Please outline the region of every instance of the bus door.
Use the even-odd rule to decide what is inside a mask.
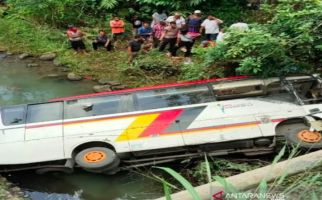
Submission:
[[[0,164],[19,164],[21,161],[23,150],[25,127],[26,106],[22,105],[23,106],[15,106],[5,107],[1,109],[1,119],[0,132],[0,150],[1,148],[0,155]],[[9,154],[10,152],[10,156],[8,156]]]
[[[63,137],[63,128],[62,124],[63,114],[63,102],[55,102],[51,103],[37,104],[32,105],[28,105],[27,110],[27,114],[25,136],[25,154],[31,162],[62,159],[64,158]]]

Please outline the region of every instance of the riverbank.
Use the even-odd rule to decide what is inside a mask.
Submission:
[[[16,54],[26,53],[35,57],[37,57],[45,53],[54,53],[58,55],[54,62],[60,65],[69,68],[71,72],[84,77],[93,77],[94,81],[102,79],[112,81],[117,81],[130,88],[134,87],[180,81],[179,73],[180,63],[174,61],[162,54],[156,51],[149,52],[148,55],[143,55],[132,65],[127,64],[128,56],[126,50],[127,42],[120,42],[114,51],[108,52],[102,49],[96,52],[91,49],[91,43],[92,39],[95,35],[97,30],[86,27],[81,27],[86,34],[86,43],[88,54],[76,54],[70,47],[63,30],[60,30],[44,25],[35,24],[26,20],[15,18],[2,17],[0,20],[0,50]]]
[[[26,200],[28,199],[24,197],[24,193],[22,192],[20,188],[17,187],[12,185],[12,184],[8,182],[6,178],[0,176],[0,199],[11,200]]]

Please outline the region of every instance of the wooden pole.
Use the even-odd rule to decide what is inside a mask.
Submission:
[[[256,188],[262,180],[267,180],[265,181],[270,182],[285,174],[292,175],[308,170],[321,165],[322,163],[322,150],[315,152],[284,161],[264,167],[260,168],[237,175],[226,178],[226,181],[240,191],[250,190],[248,189]],[[219,192],[224,191],[224,189],[220,183],[216,182],[211,183],[195,187],[196,190],[200,195],[203,200],[208,200],[213,199],[212,196]],[[173,200],[193,200],[188,191],[182,191],[171,195]],[[165,197],[163,197],[155,200],[165,200]]]

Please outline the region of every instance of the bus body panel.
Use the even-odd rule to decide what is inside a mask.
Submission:
[[[241,80],[231,82],[209,83],[197,86],[189,84],[191,88],[184,86],[180,88],[158,88],[154,90],[136,92],[109,96],[89,97],[85,99],[69,99],[65,101],[53,102],[23,106],[13,106],[11,111],[8,107],[8,119],[2,120],[3,109],[1,109],[0,120],[0,165],[24,164],[58,160],[72,158],[74,149],[83,144],[94,142],[101,142],[112,145],[117,153],[130,153],[138,151],[144,151],[177,147],[194,146],[211,143],[215,145],[218,143],[274,136],[276,127],[279,123],[292,118],[302,118],[311,114],[322,118],[322,105],[314,100],[309,100],[311,88],[315,85],[305,80],[311,81],[312,77],[306,76],[301,78],[293,77],[288,80],[294,81],[294,87],[288,87],[294,90],[301,90],[298,95],[290,92],[281,85],[280,79],[274,78],[264,80],[250,79],[245,81]],[[310,105],[296,104],[292,95],[298,99],[303,98],[305,102],[312,101]],[[305,89],[304,94],[300,92]]]

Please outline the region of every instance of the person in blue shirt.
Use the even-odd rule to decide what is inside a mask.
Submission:
[[[153,31],[152,28],[151,28],[149,23],[145,22],[142,27],[141,26],[138,30],[138,35],[145,39],[146,40],[150,39],[152,35]]]

